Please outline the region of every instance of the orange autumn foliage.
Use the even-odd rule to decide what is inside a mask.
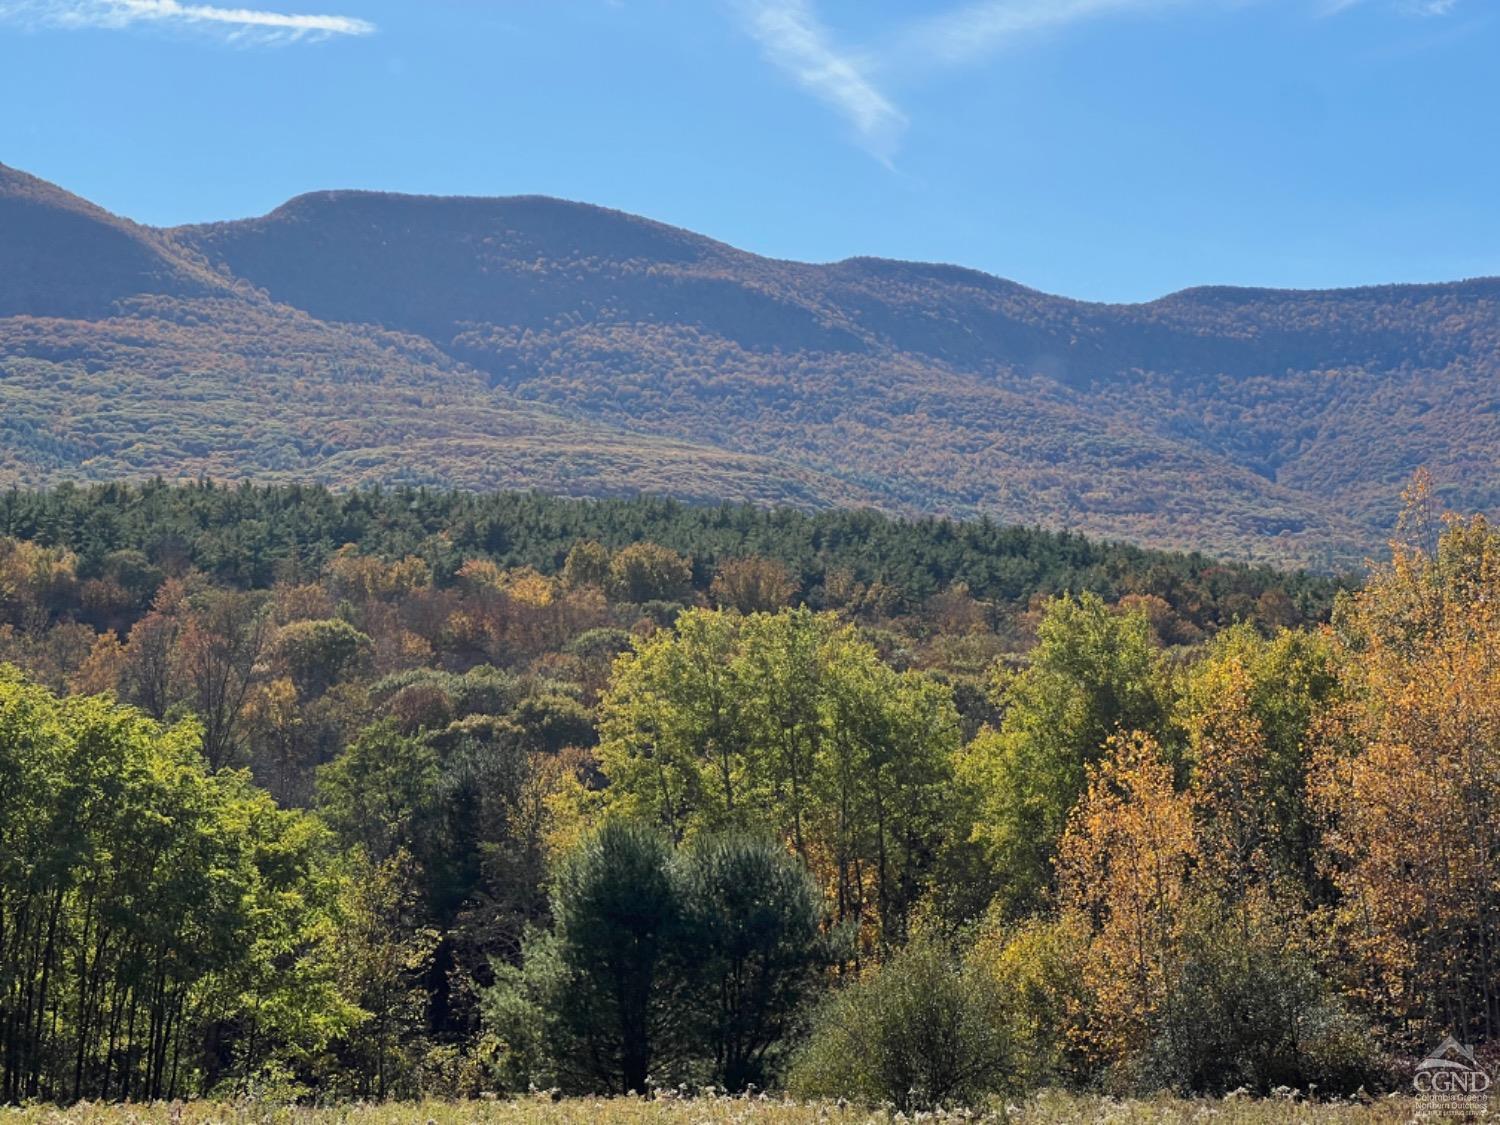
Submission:
[[[1500,536],[1482,517],[1433,519],[1428,481],[1418,477],[1392,558],[1344,608],[1335,625],[1350,658],[1351,700],[1327,716],[1316,751],[1313,797],[1327,821],[1325,871],[1341,894],[1336,944],[1347,951],[1352,986],[1420,1043],[1442,1029],[1475,1040],[1492,1038],[1500,1027],[1500,834],[1495,822],[1500,784]]]
[[[1189,878],[1202,859],[1191,799],[1176,790],[1171,769],[1155,740],[1143,733],[1111,737],[1104,760],[1091,769],[1088,791],[1073,812],[1061,843],[1058,864],[1060,898],[1064,911],[1080,914],[1091,921],[1094,929],[1083,963],[1084,983],[1095,999],[1098,1014],[1093,1026],[1080,1030],[1088,1048],[1099,1059],[1120,1058],[1139,1048],[1148,1032],[1150,1017],[1165,997],[1189,905]]]

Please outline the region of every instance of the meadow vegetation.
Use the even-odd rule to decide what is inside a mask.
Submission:
[[[127,1106],[87,1103],[65,1108],[0,1109],[0,1120],[9,1125],[471,1125],[572,1125],[583,1122],[617,1125],[876,1125],[915,1118],[884,1107],[869,1108],[844,1102],[802,1102],[776,1097],[716,1094],[654,1099],[553,1098],[546,1094],[513,1100],[388,1102],[312,1107],[257,1101],[165,1103]],[[1282,1125],[1287,1122],[1314,1125],[1408,1125],[1417,1108],[1411,1098],[1395,1097],[1364,1101],[1330,1101],[1180,1098],[1163,1095],[1150,1098],[1120,1099],[1053,1091],[983,1109],[935,1110],[919,1118],[930,1122],[1010,1122],[1019,1125],[1196,1125],[1208,1119],[1221,1125]]]

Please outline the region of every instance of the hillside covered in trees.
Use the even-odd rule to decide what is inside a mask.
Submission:
[[[438,484],[475,489],[535,487],[566,495],[625,496],[651,491],[709,503],[726,498],[807,505],[868,502],[870,496],[766,458],[629,433],[519,402],[420,338],[366,326],[330,324],[270,300],[243,281],[225,276],[164,235],[122,220],[43,182],[0,165],[0,457],[0,484],[166,477],[318,482],[346,487],[364,484]]]
[[[1050,1088],[1111,1093],[1284,1091],[1365,1097],[1396,1085],[1444,1034],[1491,1044],[1500,1011],[1493,804],[1500,784],[1500,535],[1481,517],[1441,516],[1419,477],[1388,559],[1360,586],[1036,531],[857,514],[404,490],[335,493],[312,487],[98,486],[0,497],[0,1076],[0,1102],[226,1097],[317,1099],[631,1092],[706,1083],[921,1110]]]
[[[300,197],[260,219],[163,231],[139,227],[21,173],[0,167],[0,254],[22,265],[0,275],[0,483],[166,476],[534,488],[578,496],[662,495],[810,507],[866,505],[904,514],[977,515],[1225,555],[1343,569],[1380,550],[1401,484],[1419,464],[1431,467],[1456,508],[1494,513],[1500,505],[1494,384],[1500,344],[1500,284],[1492,280],[1312,293],[1200,288],[1132,307],[1074,302],[956,267],[858,259],[824,266],[768,260],[645,219],[550,199],[434,199],[339,191]]]

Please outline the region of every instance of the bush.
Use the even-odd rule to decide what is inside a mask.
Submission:
[[[816,1017],[810,1041],[797,1058],[789,1081],[793,1092],[806,1097],[846,1097],[872,1103],[889,1102],[902,1111],[974,1105],[1004,1086],[1013,1066],[1004,996],[993,977],[982,969],[958,962],[946,947],[920,937],[879,969],[835,995]]]
[[[491,1052],[487,1060],[492,1077],[501,1094],[521,1095],[531,1088],[576,1087],[562,1064],[572,1057],[578,1042],[562,1016],[571,978],[555,934],[545,931],[530,931],[524,940],[520,967],[498,962],[494,964],[495,983],[481,994],[481,1006]]]
[[[1087,1024],[1091,999],[1083,983],[1083,956],[1088,940],[1087,923],[1077,914],[1065,913],[1055,918],[1040,918],[1000,929],[993,919],[968,958],[974,969],[988,973],[1004,998],[1007,1032],[1014,1058],[1014,1085],[1027,1090],[1058,1086],[1073,1088],[1085,1086],[1091,1073],[1090,1062],[1081,1049],[1079,1032]]]
[[[1242,1087],[1264,1094],[1280,1086],[1337,1095],[1380,1085],[1385,1070],[1371,1027],[1359,1018],[1320,974],[1310,955],[1278,922],[1265,916],[1263,906],[1236,907],[1201,914],[1184,940],[1180,964],[1159,1010],[1152,1016],[1150,1041],[1141,1058],[1128,1062],[1130,1085],[1141,1091],[1169,1088],[1185,1093],[1220,1094]]]

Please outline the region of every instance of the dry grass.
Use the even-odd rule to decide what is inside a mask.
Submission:
[[[1402,1124],[1422,1117],[1420,1105],[1411,1098],[1393,1097],[1366,1103],[1311,1104],[1289,1100],[1189,1100],[1170,1098],[1119,1100],[1048,1093],[1024,1101],[995,1105],[988,1110],[903,1116],[889,1111],[824,1103],[802,1104],[771,1098],[708,1097],[656,1100],[578,1098],[554,1102],[544,1097],[507,1101],[429,1101],[381,1105],[355,1104],[318,1109],[249,1102],[223,1103],[197,1102],[135,1106],[80,1105],[67,1109],[33,1107],[0,1111],[0,1125],[467,1125],[472,1122],[499,1125],[557,1125],[586,1122],[607,1125],[800,1125],[904,1121],[1001,1121],[1033,1125],[1212,1122],[1216,1125],[1258,1125],[1275,1122]]]

